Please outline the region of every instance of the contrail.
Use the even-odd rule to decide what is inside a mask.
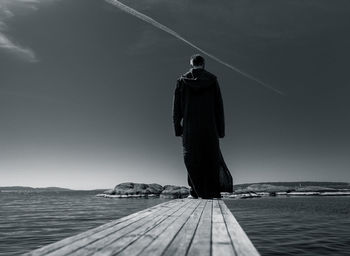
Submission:
[[[251,80],[256,82],[261,85],[281,95],[285,95],[283,92],[263,82],[251,75],[241,70],[222,60],[197,46],[180,35],[176,32],[164,25],[160,23],[148,16],[124,4],[117,0],[104,0],[115,6],[121,10],[138,18],[168,33],[182,41],[202,53],[214,60],[234,71],[242,75]]]

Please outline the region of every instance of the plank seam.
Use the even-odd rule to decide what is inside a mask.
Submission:
[[[83,248],[96,242],[114,234],[127,227],[135,223],[140,220],[144,219],[152,215],[152,213],[148,215],[147,215],[144,217],[137,220],[122,228],[110,233],[103,237],[99,238],[96,239],[72,251],[67,254],[64,254],[68,256],[77,251]],[[126,235],[130,233],[143,226],[143,223],[132,230],[125,234]],[[121,238],[122,237],[119,237],[108,244],[108,245],[111,244]],[[103,249],[105,248],[100,248],[93,252],[93,254]],[[171,211],[172,209],[170,206],[165,212]],[[161,213],[160,215],[156,215],[157,217],[161,216]],[[182,208],[179,208],[179,209],[174,212],[176,212]],[[188,203],[184,204],[187,205]]]
[[[160,235],[157,235],[151,243],[150,243],[144,248],[143,249],[138,255],[144,252]],[[197,205],[192,211],[189,216],[186,220],[185,223],[187,222],[189,218],[198,207],[199,207],[200,203],[197,204]],[[177,218],[169,224],[169,226],[164,229],[164,231],[177,220],[179,219],[182,214],[179,216],[177,216]],[[164,255],[163,254],[166,250],[173,240],[173,238],[162,252],[160,255]],[[181,230],[184,224],[183,224],[179,230]],[[177,234],[179,231],[176,233]],[[189,201],[190,203],[190,200]]]
[[[174,240],[175,238],[185,225],[189,220],[192,215],[195,211],[200,205],[201,204],[200,202],[189,216],[181,227],[176,233],[172,239],[165,248],[161,254],[162,255],[164,254],[167,249]],[[202,213],[204,209],[204,207],[201,213],[202,215]]]
[[[183,228],[189,221],[191,217],[194,213],[201,205],[202,202],[200,202],[191,214],[190,214],[188,218],[177,232],[174,236],[173,238],[168,244],[161,254],[162,256],[165,253],[172,243],[176,238]],[[194,231],[194,234],[196,230],[200,219],[204,210],[206,203],[206,201],[201,212],[200,211],[200,215]],[[186,256],[188,249],[189,251],[190,244],[188,245],[185,254]],[[194,236],[193,234],[190,243],[192,242]]]
[[[188,246],[185,253],[185,256],[187,256],[192,243],[194,238],[197,231],[198,226],[203,214],[205,208],[208,202],[208,200],[206,200],[205,204],[202,211],[197,223],[197,224],[192,237]]]
[[[223,217],[226,229],[228,234],[230,238],[231,244],[235,253],[235,255],[238,255],[237,251],[233,242],[233,240],[229,231],[226,218],[225,219],[224,213],[222,208],[222,204],[219,203],[219,207]],[[223,200],[222,203],[224,204]]]
[[[160,225],[163,222],[167,219],[167,217],[171,216],[175,213],[181,210],[182,207],[184,207],[190,203],[188,202],[185,203],[185,204],[175,211],[174,210],[173,214],[168,214],[163,217],[164,218],[159,220],[161,221],[159,222],[153,226],[152,226],[148,228],[143,232],[141,234],[135,235],[136,239],[129,243],[127,245],[115,252],[113,252],[113,255],[117,255],[118,254],[123,250],[130,246],[137,241],[142,237],[144,236],[148,237],[147,236],[154,239],[154,236],[148,234],[146,233]],[[117,238],[119,239],[113,240],[113,242],[112,243],[116,241],[121,238]],[[141,227],[140,225],[138,228]],[[182,215],[181,213],[180,217]],[[132,232],[135,230],[131,231]],[[102,249],[98,250],[99,251]]]
[[[85,244],[74,250],[69,252],[68,255],[66,252],[64,255],[68,256],[77,251],[89,245],[107,237],[115,233],[128,227],[133,224],[142,220],[152,215],[152,211],[151,213],[138,219],[119,229],[111,232],[100,238],[98,238]],[[110,229],[114,227],[112,226],[110,227],[107,228]],[[102,230],[98,233],[105,231],[106,230]],[[67,246],[71,246],[69,245],[70,244],[66,245],[63,247]],[[167,211],[171,209],[171,208],[167,210]],[[129,232],[129,233],[133,231],[133,230]],[[139,225],[137,228],[140,227]]]
[[[166,218],[165,217],[164,221],[169,221],[169,219],[170,219],[171,222],[167,224],[164,228],[160,230],[160,234],[158,235],[151,235],[148,233],[142,235],[137,239],[136,243],[141,240],[147,237],[151,238],[149,242],[146,244],[142,246],[137,254],[133,254],[136,255],[138,255],[143,253],[143,251],[147,249],[156,239],[158,237],[170,226],[185,214],[186,214],[186,209],[188,208],[183,205],[180,210],[183,211],[180,215],[176,216],[172,216],[171,218]],[[125,255],[124,251],[129,249],[130,248],[135,245],[131,245],[118,252],[119,253],[114,255],[119,255],[121,252],[124,256]],[[152,232],[153,228],[158,228],[161,226],[161,222],[160,224],[147,231],[148,232]],[[190,206],[188,207],[192,207],[192,205],[190,203],[190,200],[185,200],[189,203],[185,205],[187,205],[190,204]]]
[[[162,203],[161,203],[150,208],[147,208],[138,212],[133,213],[133,214],[122,217],[120,219],[111,221],[107,223],[97,227],[85,231],[76,235],[77,237],[72,236],[56,242],[52,244],[49,244],[43,247],[35,249],[34,251],[29,252],[23,255],[37,255],[37,253],[44,253],[44,255],[54,252],[82,239],[86,238],[92,234],[83,234],[86,233],[93,231],[91,230],[97,229],[97,232],[93,234],[96,234],[104,231],[107,229],[113,228],[115,226],[125,221],[134,219],[137,215],[141,213],[145,214],[152,211],[152,209],[160,206],[163,207],[168,207],[169,204],[174,204],[174,200],[170,200],[170,201]],[[62,243],[63,244],[56,248],[50,249],[52,250],[45,251],[45,247],[48,247],[55,244],[56,243]],[[72,238],[74,238],[74,240],[69,242],[71,243],[69,244],[63,243],[67,239],[67,241]],[[142,219],[150,215],[152,213],[150,213],[140,218],[141,220]],[[139,220],[140,219],[133,221],[132,223],[133,223]],[[105,225],[106,229],[102,229]],[[120,228],[122,229],[126,227],[128,227],[127,226]]]

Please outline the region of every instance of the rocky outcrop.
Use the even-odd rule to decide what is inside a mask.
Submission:
[[[190,192],[188,188],[186,187],[180,186],[166,185],[160,195],[161,198],[183,198],[188,196]]]
[[[126,183],[122,183],[117,185],[114,189],[114,194],[119,195],[148,195],[153,194],[158,195],[163,191],[163,187],[160,185],[155,183],[151,184],[137,183],[128,182]]]
[[[99,197],[116,198],[150,198],[154,197],[169,198],[183,198],[189,196],[189,190],[187,187],[170,185],[162,186],[158,184],[154,183],[150,184],[138,183],[127,182],[123,183],[117,185],[114,189],[106,190],[101,194],[95,195]]]
[[[115,193],[114,189],[110,189],[105,191],[104,190],[103,194],[110,195],[115,195]]]

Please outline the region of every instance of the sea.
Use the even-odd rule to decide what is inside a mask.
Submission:
[[[227,199],[225,202],[262,256],[275,255],[298,255],[313,256],[330,255],[334,256],[341,255],[350,255],[350,197],[263,197],[265,198],[241,199]],[[113,199],[97,197],[93,191],[63,191],[59,192],[30,192],[26,193],[12,192],[0,192],[0,256],[7,256],[18,255],[98,226],[108,222],[169,200],[156,198],[150,199]]]

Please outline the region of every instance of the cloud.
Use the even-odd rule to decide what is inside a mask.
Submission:
[[[9,39],[6,35],[1,32],[0,33],[0,49],[2,49],[9,52],[14,54],[23,59],[30,62],[37,62],[38,60],[35,54],[31,49],[25,48],[15,43]]]
[[[0,51],[8,52],[26,61],[31,62],[36,62],[39,60],[36,56],[34,51],[28,47],[24,47],[18,43],[7,34],[8,28],[6,21],[10,19],[15,18],[15,9],[18,7],[24,7],[31,11],[33,10],[37,10],[37,5],[43,0],[0,0]]]
[[[281,91],[262,81],[246,72],[241,70],[235,66],[232,65],[224,61],[220,58],[214,55],[203,49],[193,42],[188,40],[175,31],[159,22],[148,16],[128,6],[117,0],[104,0],[113,5],[123,11],[145,22],[150,24],[155,27],[171,35],[200,52],[204,54],[219,63],[234,71],[251,80],[263,86],[268,89],[273,91],[281,95],[285,95],[285,93]]]

